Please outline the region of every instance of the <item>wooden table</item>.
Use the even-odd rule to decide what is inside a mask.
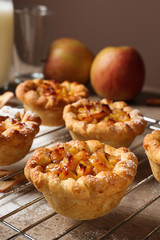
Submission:
[[[22,183],[17,185],[9,191],[0,195],[0,216],[1,220],[0,227],[0,239],[6,239],[12,236],[19,240],[24,239],[51,240],[49,239],[84,240],[112,239],[119,240],[132,240],[149,239],[160,239],[160,232],[159,228],[160,220],[160,212],[159,208],[160,202],[160,185],[154,178],[151,171],[149,163],[142,145],[144,136],[155,128],[159,126],[158,121],[154,121],[160,119],[160,107],[150,107],[145,105],[146,98],[151,97],[157,97],[153,94],[144,92],[129,104],[137,108],[148,118],[150,127],[145,130],[144,134],[136,138],[130,148],[137,156],[139,161],[138,171],[134,181],[119,205],[111,212],[105,216],[89,221],[78,221],[72,220],[55,213],[49,206],[41,194],[34,188],[32,184],[25,181]],[[68,130],[64,126],[60,127],[47,127],[41,126],[41,130],[35,139],[29,154],[23,159],[21,161],[6,168],[9,169],[15,169],[17,173],[22,172],[27,161],[35,149],[43,146],[47,147],[58,142],[63,142],[71,140]],[[13,98],[9,103],[13,106],[17,106],[20,102]],[[13,86],[9,89],[13,90]],[[154,234],[150,233],[154,230]]]

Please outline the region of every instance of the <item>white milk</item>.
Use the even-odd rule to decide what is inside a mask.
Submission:
[[[13,29],[14,25],[13,20],[14,20],[13,11],[13,5],[11,0],[0,0],[0,88],[6,87],[8,85],[10,70],[12,57],[13,45]]]

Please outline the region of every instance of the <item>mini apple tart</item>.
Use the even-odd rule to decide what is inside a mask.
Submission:
[[[56,212],[73,219],[93,219],[104,215],[117,206],[124,195],[128,187],[132,182],[136,174],[137,168],[137,157],[128,149],[123,147],[123,148],[116,149],[97,140],[91,140],[85,141],[73,140],[69,142],[57,144],[49,148],[43,148],[37,149],[27,163],[25,169],[25,175],[29,181],[33,183],[38,190],[42,192],[47,201]]]
[[[34,138],[35,136],[39,131],[39,127],[41,123],[41,119],[40,118],[37,114],[33,113],[30,111],[25,112],[24,109],[20,109],[14,108],[7,106],[6,106],[1,109],[0,110],[0,165],[3,166],[12,164],[20,160],[28,153],[31,146]]]
[[[85,99],[80,99],[80,100],[72,104],[67,105],[64,110],[63,116],[67,129],[69,130],[73,140],[83,140],[96,139],[100,141],[110,145],[114,147],[119,147],[123,146],[128,147],[132,142],[137,135],[142,134],[147,124],[138,110],[134,110],[130,107],[124,102],[120,101],[114,102],[110,100],[104,99],[97,101]]]
[[[30,110],[37,113],[41,118],[43,125],[52,126],[57,126],[65,124],[62,117],[63,110],[65,105],[72,103],[76,101],[82,97],[84,98],[88,96],[88,92],[87,88],[83,85],[75,82],[72,83],[68,81],[65,81],[61,84],[53,80],[46,80],[36,79],[34,80],[28,80],[24,82],[19,84],[16,89],[16,95],[19,100],[22,101],[26,110]]]
[[[143,142],[143,145],[147,156],[154,176],[159,183],[160,181],[160,130],[155,130],[148,134],[146,135]]]

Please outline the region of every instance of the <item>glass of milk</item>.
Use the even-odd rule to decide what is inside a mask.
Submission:
[[[12,0],[0,0],[0,91],[3,91],[7,89],[8,87],[9,80],[11,67],[12,58],[13,46],[14,18],[14,13]]]

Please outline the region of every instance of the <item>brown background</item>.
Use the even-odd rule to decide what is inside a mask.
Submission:
[[[125,45],[129,45],[135,47],[141,54],[145,62],[146,68],[146,78],[145,87],[156,88],[160,88],[160,26],[160,1],[158,0],[151,1],[143,0],[136,0],[132,1],[124,0],[73,0],[30,0],[14,0],[14,4],[15,8],[31,7],[38,4],[44,4],[53,10],[53,14],[50,27],[51,29],[50,33],[51,41],[60,37],[71,37],[79,39],[89,47],[95,54],[103,48],[110,45],[114,46]]]

